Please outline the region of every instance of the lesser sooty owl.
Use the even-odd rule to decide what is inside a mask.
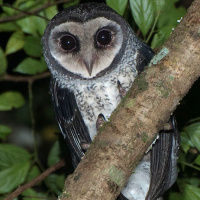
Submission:
[[[128,23],[119,15],[105,4],[91,3],[86,3],[68,8],[57,14],[49,23],[45,31],[43,38],[43,46],[44,56],[52,75],[50,86],[50,91],[58,124],[70,150],[72,158],[73,166],[76,167],[91,143],[97,133],[99,126],[108,119],[123,97],[130,88],[135,78],[146,66],[153,56],[153,52],[149,47],[136,37]],[[171,119],[169,123],[169,129],[160,131],[160,137],[155,143],[150,151],[139,164],[123,189],[118,199],[141,200],[152,200],[157,199],[173,184],[176,179],[177,174],[176,165],[177,160],[178,138],[177,132],[175,127],[174,120]]]

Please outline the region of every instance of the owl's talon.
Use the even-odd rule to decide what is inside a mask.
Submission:
[[[82,141],[80,145],[82,149],[82,150],[87,151],[89,149],[90,145],[91,144],[84,141],[83,142]]]
[[[102,115],[104,114],[99,114],[98,119],[97,117],[96,125],[97,131],[102,127],[104,122],[106,121],[104,116]]]

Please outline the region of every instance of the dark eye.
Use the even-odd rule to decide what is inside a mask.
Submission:
[[[72,50],[76,49],[77,46],[76,39],[73,35],[65,35],[63,36],[62,36],[60,40],[60,44],[61,48],[65,50],[66,51],[74,51]]]
[[[112,40],[112,35],[110,31],[106,30],[101,30],[97,33],[96,37],[96,41],[98,46],[105,46],[110,44]]]

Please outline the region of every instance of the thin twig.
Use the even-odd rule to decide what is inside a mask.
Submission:
[[[6,74],[1,78],[0,77],[0,81],[4,81],[19,82],[30,82],[30,81],[34,82],[34,81],[50,77],[50,72],[48,71],[46,72],[45,72],[41,74],[30,76],[18,76]]]
[[[186,166],[190,167],[199,171],[200,171],[200,167],[198,167],[192,164],[182,161],[179,160],[179,164],[180,163]]]
[[[22,18],[27,16],[28,15],[36,15],[36,13],[41,12],[43,10],[44,10],[49,7],[63,3],[66,3],[72,1],[70,0],[61,0],[54,2],[45,4],[39,8],[35,9],[30,12],[26,12],[25,14],[25,11],[17,9],[22,12],[22,13],[8,17],[0,19],[0,23],[11,22],[11,21],[15,21]],[[0,4],[0,7],[7,6],[8,6],[8,4],[4,5],[6,4]],[[15,7],[9,6],[13,8]]]
[[[48,19],[36,13],[33,14],[32,12],[25,11],[12,6],[13,5],[7,4],[4,4],[0,5],[0,6],[5,7],[7,7],[20,12],[24,14],[26,15],[24,16],[29,15],[33,15],[39,17],[48,21]]]
[[[29,99],[29,108],[31,123],[32,127],[31,128],[32,133],[34,142],[34,157],[35,161],[38,161],[39,160],[38,157],[37,140],[37,137],[35,127],[35,120],[33,108],[33,96],[32,85],[33,81],[31,79],[28,83],[28,87]]]
[[[153,24],[150,34],[149,33],[147,40],[146,38],[146,43],[148,43],[154,31],[156,25],[159,17],[160,15],[160,11],[159,11]]]
[[[52,173],[57,170],[65,166],[65,164],[64,160],[61,160],[61,161],[52,166],[42,173],[37,177],[24,185],[20,186],[13,192],[7,197],[3,200],[12,200],[16,198],[18,196],[24,191],[27,190],[27,189],[32,187],[44,179]]]

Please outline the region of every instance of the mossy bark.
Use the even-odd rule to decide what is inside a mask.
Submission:
[[[144,154],[145,151],[156,137],[156,133],[162,128],[181,100],[191,87],[194,82],[200,75],[200,1],[196,0],[189,9],[187,14],[178,26],[173,32],[170,38],[166,43],[157,57],[153,59],[151,66],[142,73],[133,84],[130,91],[113,113],[109,121],[99,132],[86,155],[77,168],[74,173],[67,178],[63,194],[58,199],[77,200],[115,200],[120,191],[135,167]]]

